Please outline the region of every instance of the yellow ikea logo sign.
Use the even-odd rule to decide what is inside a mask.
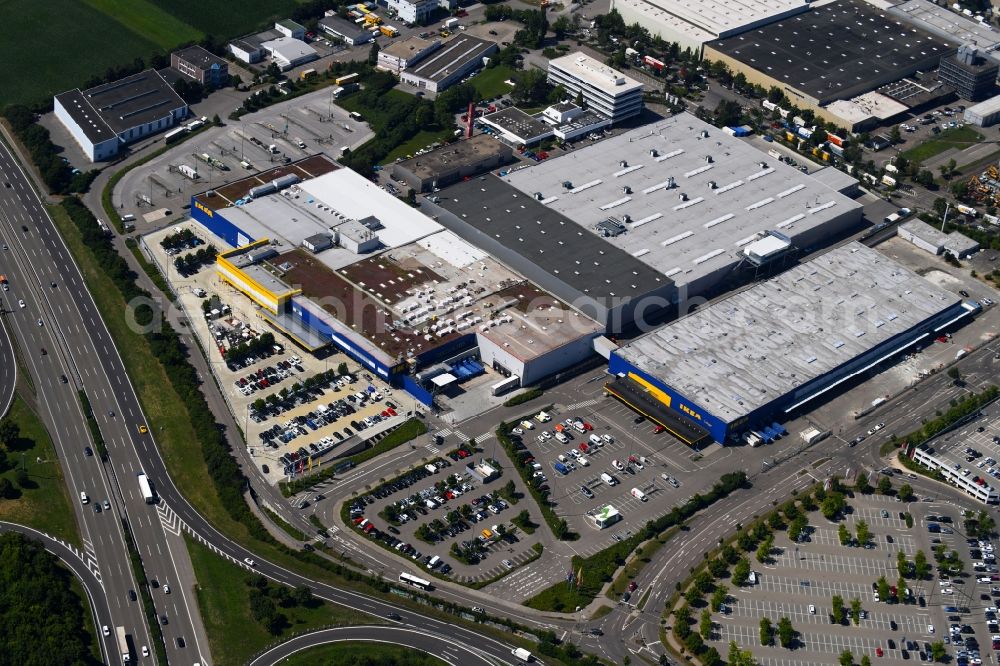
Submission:
[[[213,217],[214,215],[213,211],[206,206],[200,202],[196,200],[195,203],[195,207],[203,212],[210,217]]]
[[[679,404],[679,410],[698,420],[703,420],[702,415],[684,404]]]
[[[671,407],[671,398],[670,396],[641,377],[634,373],[630,372],[629,377],[634,381],[644,387],[650,395],[668,407]]]

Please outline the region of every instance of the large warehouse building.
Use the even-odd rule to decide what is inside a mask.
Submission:
[[[569,306],[359,175],[317,155],[192,197],[192,217],[233,249],[218,255],[217,276],[255,302],[259,314],[306,349],[315,351],[332,344],[390,382],[403,387],[426,404],[431,404],[433,388],[463,373],[449,370],[473,356],[516,384],[529,384],[592,356],[594,339],[604,328]]]
[[[800,108],[809,108],[825,120],[850,127],[853,119],[839,117],[825,106],[837,100],[846,100],[920,72],[935,70],[942,57],[953,54],[958,45],[907,23],[876,8],[863,0],[836,0],[805,12],[737,35],[706,43],[704,55],[708,60],[725,62],[734,72],[742,72],[750,82],[767,88],[778,87]]]
[[[611,7],[621,15],[626,25],[637,23],[655,36],[659,36],[669,42],[677,42],[682,49],[689,48],[697,55],[701,54],[702,46],[709,41],[733,35],[808,10],[808,4],[803,0],[746,0],[739,2],[723,0],[702,0],[695,3],[682,0],[613,0]]]
[[[778,422],[883,362],[971,316],[980,306],[962,300],[871,248],[853,241],[627,344],[612,353],[609,370],[617,377],[606,389],[689,442],[708,437],[718,442],[734,441],[742,433]]]
[[[150,69],[114,82],[100,85],[86,90],[75,89],[55,96],[54,101],[55,116],[73,137],[90,160],[96,162],[110,159],[117,155],[122,147],[148,136],[171,128],[188,116],[188,106],[157,71]]]
[[[577,303],[614,333],[667,306],[743,283],[795,252],[822,247],[861,223],[861,205],[840,193],[845,187],[839,179],[815,178],[774,159],[687,113],[586,146],[499,178],[492,174],[444,189],[427,205],[439,210],[438,221],[493,254],[566,302]]]

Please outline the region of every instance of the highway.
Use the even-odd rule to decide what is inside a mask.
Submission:
[[[63,461],[72,496],[84,489],[93,499],[113,498],[114,508],[128,514],[148,577],[173,583],[174,595],[164,595],[161,588],[152,591],[157,614],[168,614],[169,624],[163,627],[169,660],[176,663],[210,663],[193,592],[193,573],[182,564],[188,557],[179,534],[183,525],[239,564],[252,557],[260,574],[290,586],[309,585],[318,598],[382,617],[395,613],[443,646],[461,643],[502,663],[512,663],[511,645],[456,625],[399,608],[374,597],[319,583],[266,561],[219,533],[187,502],[172,483],[154,440],[155,428],[138,429],[147,423],[120,357],[74,262],[19,166],[5,146],[0,153],[0,180],[12,183],[12,188],[0,187],[0,237],[11,246],[7,260],[12,297],[27,301],[8,321],[23,348],[33,350],[26,359],[49,413],[45,419]],[[151,645],[139,604],[127,601],[127,590],[135,588],[121,531],[111,517],[75,503],[85,540],[93,546],[115,624],[123,624],[138,644]],[[80,443],[88,440],[86,424],[75,394],[76,382],[86,390],[110,453],[111,465],[102,466],[97,456],[87,458]],[[156,508],[143,503],[134,476],[140,469],[148,475],[161,501]],[[177,637],[185,637],[185,648],[177,647]],[[60,373],[68,374],[68,384],[60,383]]]
[[[123,625],[139,651],[144,646],[154,648],[139,599],[133,601],[130,592],[138,594],[120,519],[128,520],[136,537],[148,576],[167,583],[182,580],[173,560],[178,548],[183,549],[183,540],[174,533],[172,545],[154,507],[147,506],[138,491],[135,475],[150,452],[138,450],[132,440],[144,418],[134,402],[122,403],[118,398],[127,382],[121,372],[113,380],[105,371],[105,359],[118,356],[85,286],[85,282],[26,177],[5,145],[0,153],[0,239],[8,249],[3,251],[3,263],[11,288],[3,293],[7,331],[16,339],[38,395],[42,419],[50,433],[66,477],[89,563],[104,588],[114,626]],[[167,614],[169,625],[163,627],[169,656],[181,663],[199,662],[198,637],[188,608],[197,606],[188,586],[176,586],[178,594],[164,595],[161,588],[153,591],[158,614]],[[84,452],[91,435],[76,391],[85,390],[110,453],[109,463]],[[182,635],[188,646],[182,651],[175,642]],[[96,506],[106,500],[109,507],[96,514]],[[86,505],[79,500],[81,491],[88,495]]]
[[[17,365],[12,342],[7,332],[4,313],[5,299],[0,298],[0,419],[7,414],[13,401],[17,377]]]
[[[456,644],[444,644],[433,638],[429,638],[418,629],[401,626],[388,627],[380,626],[363,626],[326,629],[302,635],[269,649],[249,662],[249,666],[271,666],[296,653],[306,649],[332,643],[347,641],[375,642],[407,647],[433,655],[451,666],[489,666],[493,663],[475,650]]]

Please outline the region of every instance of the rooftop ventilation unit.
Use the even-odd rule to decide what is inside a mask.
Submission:
[[[654,158],[658,157],[658,152],[655,148],[651,148],[649,151],[649,155]]]
[[[686,193],[681,192],[680,194],[679,192],[678,198],[682,201],[687,201],[688,197]]]
[[[628,164],[626,160],[622,160],[618,163],[621,168],[625,168],[628,167]]]
[[[708,185],[710,189],[714,190],[717,189],[717,185],[716,181],[709,181]]]
[[[709,132],[706,130],[702,130],[700,133],[700,137],[703,138],[708,138],[709,136]]]
[[[713,158],[711,155],[707,155],[705,158],[705,162],[709,164],[713,163]]]
[[[622,190],[624,194],[630,194],[632,193],[632,189],[630,186],[626,185],[624,186],[623,186]]]

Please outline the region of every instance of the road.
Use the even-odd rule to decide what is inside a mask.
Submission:
[[[13,401],[17,377],[17,365],[12,342],[7,331],[3,309],[8,304],[0,299],[0,419],[7,414]]]
[[[451,666],[489,666],[494,663],[474,648],[451,643],[445,643],[434,637],[428,637],[418,628],[403,626],[392,626],[350,627],[326,629],[302,635],[281,644],[263,653],[249,662],[249,666],[271,666],[302,650],[326,644],[349,641],[377,642],[406,647],[421,651],[437,657]]]
[[[153,448],[150,441],[138,448],[133,441],[144,418],[136,404],[118,400],[127,381],[122,372],[113,377],[106,372],[106,359],[119,358],[86,288],[84,280],[22,170],[5,145],[0,152],[0,179],[12,186],[0,188],[0,238],[9,249],[2,253],[11,291],[5,293],[6,325],[23,352],[23,359],[38,394],[41,417],[51,435],[72,496],[87,493],[88,503],[73,502],[88,560],[104,588],[114,625],[124,626],[137,647],[153,645],[140,601],[131,599],[130,592],[139,593],[123,532],[123,521],[131,526],[148,575],[167,583],[182,580],[175,561],[179,549],[187,557],[179,533],[168,534],[154,508],[145,504],[134,478]],[[192,590],[179,585],[178,594],[154,596],[158,614],[167,614],[170,625],[163,627],[170,658],[193,663],[207,653],[207,642],[197,635],[190,608],[197,609]],[[88,396],[111,458],[105,464],[98,455],[87,456],[83,447],[91,440],[77,392],[81,388]],[[175,638],[184,636],[188,647],[178,649]],[[107,500],[108,506],[98,514],[95,507]]]
[[[76,576],[84,590],[94,618],[95,629],[99,632],[102,626],[113,626],[111,613],[101,582],[78,551],[64,543],[32,528],[0,520],[0,532],[17,532],[41,543],[46,550],[57,557]],[[113,663],[108,655],[117,653],[117,645],[114,633],[112,631],[108,637],[98,634],[99,644],[105,663]]]

